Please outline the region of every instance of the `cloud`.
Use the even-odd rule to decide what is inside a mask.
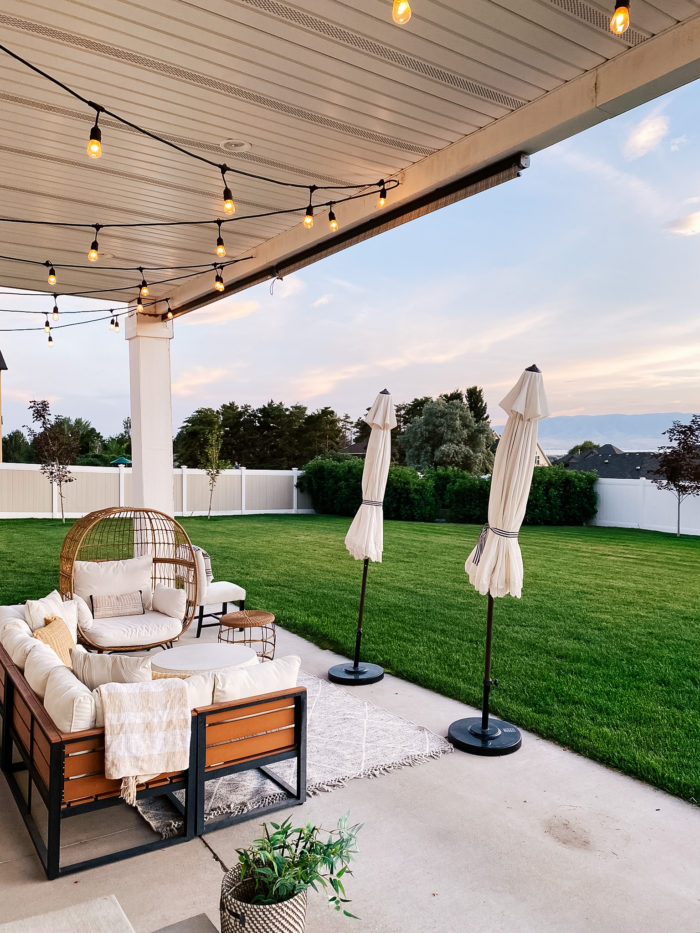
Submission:
[[[292,275],[284,277],[282,281],[278,281],[275,285],[274,294],[284,299],[288,299],[302,292],[306,287],[306,283],[297,275]]]
[[[677,219],[669,223],[667,227],[671,233],[683,236],[694,236],[700,234],[700,211],[698,211]]]
[[[222,368],[214,369],[204,366],[200,366],[189,370],[184,373],[172,383],[172,392],[173,396],[186,397],[199,394],[204,387],[220,382],[226,376],[230,374],[229,370]]]
[[[260,308],[260,302],[253,300],[243,300],[232,298],[225,298],[203,309],[191,313],[178,320],[178,326],[209,325],[220,325],[229,321],[246,317]]]
[[[312,307],[316,308],[328,304],[332,300],[333,296],[331,293],[326,293],[318,298],[312,303]]]
[[[686,144],[688,140],[685,134],[681,136],[677,137],[670,140],[670,150],[675,152],[679,150],[681,146]]]
[[[640,158],[659,146],[669,130],[670,122],[669,117],[659,114],[651,114],[640,122],[629,134],[623,146],[623,152],[627,160],[634,160]]]

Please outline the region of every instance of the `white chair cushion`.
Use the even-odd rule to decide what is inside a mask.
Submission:
[[[52,670],[58,666],[64,666],[61,660],[51,647],[35,639],[36,644],[29,652],[25,662],[24,671],[24,676],[32,690],[42,699],[44,697],[48,678]]]
[[[202,605],[208,606],[216,604],[220,606],[226,602],[237,602],[246,598],[246,591],[241,587],[233,583],[222,581],[217,581],[210,584],[206,589],[206,593],[204,601]]]
[[[153,595],[153,609],[171,617],[183,619],[186,611],[186,593],[184,589],[179,589],[158,584],[155,588]]]
[[[176,619],[152,610],[141,615],[130,617],[118,617],[95,620],[89,631],[89,641],[102,648],[110,648],[120,646],[134,647],[173,639],[182,633],[182,619]]]
[[[89,606],[90,595],[120,595],[142,590],[144,608],[150,609],[152,604],[152,588],[153,559],[149,554],[139,557],[113,561],[75,561],[74,566],[73,585],[74,593],[81,596]]]
[[[60,732],[75,732],[93,728],[95,724],[95,702],[91,691],[64,665],[52,669],[48,677],[44,699],[44,707]]]
[[[82,597],[76,594],[73,600],[77,607],[78,619],[78,624],[81,629],[88,631],[92,626],[94,618],[91,610],[89,606]]]
[[[92,691],[103,684],[116,682],[121,683],[146,682],[152,680],[151,663],[150,658],[112,654],[91,654],[72,651],[71,656],[74,675],[86,686]]]
[[[46,618],[58,616],[64,620],[71,634],[73,641],[77,642],[78,610],[78,604],[75,600],[64,601],[58,591],[54,590],[47,596],[38,600],[28,600],[25,605],[25,620],[33,632],[46,625]]]
[[[296,687],[301,658],[293,655],[245,668],[215,672],[214,677],[215,681],[213,703],[230,701]]]

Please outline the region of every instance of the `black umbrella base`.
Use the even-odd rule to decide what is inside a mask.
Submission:
[[[500,756],[510,754],[518,750],[522,743],[521,735],[518,729],[511,724],[497,719],[490,718],[486,732],[483,731],[481,717],[461,719],[452,723],[448,730],[447,738],[455,747],[468,753],[485,756]]]
[[[351,661],[347,661],[332,667],[328,672],[328,677],[331,682],[347,685],[364,685],[376,683],[384,677],[384,670],[381,666],[374,664],[361,662],[356,669]]]

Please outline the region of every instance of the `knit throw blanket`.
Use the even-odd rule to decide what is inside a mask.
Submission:
[[[99,687],[104,710],[105,746],[105,776],[109,779],[121,780],[121,796],[130,806],[136,803],[136,786],[162,773],[186,770],[189,766],[189,755],[191,732],[191,715],[187,688],[183,679],[170,678],[143,683],[108,683]]]

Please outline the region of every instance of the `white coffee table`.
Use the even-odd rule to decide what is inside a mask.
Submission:
[[[152,673],[162,676],[186,677],[207,672],[215,672],[246,667],[257,664],[259,658],[253,649],[239,645],[222,644],[217,642],[212,644],[183,645],[164,650],[152,662]]]

